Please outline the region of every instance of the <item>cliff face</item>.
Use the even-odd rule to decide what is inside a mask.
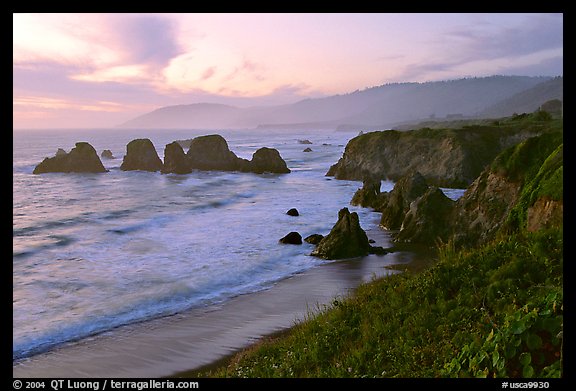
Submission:
[[[410,171],[418,171],[425,177],[428,183],[435,186],[464,188],[471,184],[502,150],[533,136],[553,131],[557,125],[556,121],[545,120],[538,122],[531,121],[529,126],[523,117],[511,119],[502,123],[495,121],[490,125],[482,125],[466,126],[460,129],[434,129],[426,128],[403,132],[391,130],[363,134],[349,141],[343,155],[337,163],[330,168],[326,175],[333,176],[337,179],[362,180],[370,175],[382,179],[398,180]]]
[[[405,182],[419,175],[412,173],[400,179],[391,193],[380,193],[369,206],[382,213],[383,218],[393,214],[397,223],[393,226],[382,224],[393,229],[399,229],[394,235],[397,242],[419,242],[433,245],[439,240],[446,242],[452,239],[457,246],[471,246],[484,243],[494,239],[497,235],[524,229],[531,231],[563,224],[563,155],[562,132],[551,132],[530,138],[501,152],[494,160],[472,183],[461,198],[455,202],[445,197],[440,190],[435,187],[424,184],[427,189],[422,190],[401,209],[395,208],[391,203],[381,201],[391,199],[394,193],[400,192]],[[362,189],[357,193],[363,193]]]

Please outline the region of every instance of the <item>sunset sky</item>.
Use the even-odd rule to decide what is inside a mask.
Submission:
[[[563,75],[563,14],[355,14],[13,14],[13,128],[82,128],[111,127],[162,106],[205,102],[232,104],[240,107],[290,103],[306,98],[339,94],[393,82],[423,82],[475,76],[503,75],[554,76]]]

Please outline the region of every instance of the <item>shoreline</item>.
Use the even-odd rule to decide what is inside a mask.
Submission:
[[[400,272],[388,267],[394,265],[402,265],[416,261],[430,258],[430,254],[421,254],[404,251],[399,251],[382,256],[372,255],[359,259],[329,262],[278,282],[268,289],[231,298],[225,302],[207,307],[194,309],[171,316],[125,326],[76,342],[67,344],[53,350],[13,363],[13,376],[18,378],[33,377],[172,377],[214,365],[259,341],[275,334],[285,332],[319,308],[331,302],[334,298],[346,295],[360,284],[378,277]],[[389,234],[379,229],[367,230],[368,236],[376,241],[376,245],[391,247]]]

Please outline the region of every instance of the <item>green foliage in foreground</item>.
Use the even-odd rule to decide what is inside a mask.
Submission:
[[[441,248],[438,262],[432,267],[418,274],[403,273],[364,284],[350,297],[335,301],[321,312],[293,328],[287,335],[262,342],[235,357],[227,367],[221,368],[213,375],[226,377],[560,377],[562,368],[563,293],[562,286],[563,240],[561,228],[533,233],[518,233],[473,250],[456,251],[453,246],[446,245]]]

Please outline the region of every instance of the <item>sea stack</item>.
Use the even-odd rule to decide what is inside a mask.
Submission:
[[[162,162],[159,157],[153,144],[149,139],[137,139],[130,141],[127,145],[127,152],[124,158],[120,169],[124,171],[138,170],[149,171],[160,171],[163,166]]]
[[[34,168],[33,174],[39,174],[52,172],[77,173],[96,173],[107,172],[100,159],[97,154],[96,150],[87,142],[77,142],[75,146],[69,153],[65,153],[62,149],[59,149],[55,156],[50,158],[46,158]]]
[[[329,234],[320,241],[317,247],[310,255],[328,259],[341,259],[365,256],[370,253],[370,246],[367,235],[360,225],[358,214],[355,212],[350,213],[348,208],[342,208],[338,214],[338,220]]]

